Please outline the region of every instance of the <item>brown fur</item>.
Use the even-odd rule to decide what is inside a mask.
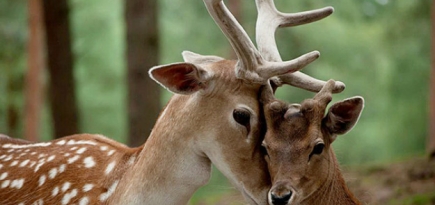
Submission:
[[[267,160],[272,182],[272,187],[269,195],[271,204],[283,204],[314,205],[320,204],[325,205],[347,205],[360,203],[348,189],[342,176],[334,153],[331,146],[337,135],[349,131],[357,121],[363,106],[363,99],[358,97],[339,102],[333,105],[325,117],[326,106],[332,99],[331,92],[335,81],[330,81],[325,86],[313,99],[306,100],[299,105],[285,103],[274,98],[270,87],[264,87],[262,94],[262,99],[267,125],[267,132],[263,143],[268,152]],[[320,143],[325,145],[323,149],[318,148]],[[322,150],[320,153],[314,152],[315,148]]]

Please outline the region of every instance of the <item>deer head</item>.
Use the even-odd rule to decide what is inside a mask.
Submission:
[[[185,62],[155,67],[149,72],[153,79],[175,94],[168,106],[157,122],[163,124],[170,120],[179,122],[194,129],[179,133],[186,136],[191,136],[195,142],[194,150],[210,160],[238,188],[244,193],[247,199],[253,203],[261,204],[266,202],[264,191],[268,184],[264,179],[268,176],[260,150],[260,143],[262,134],[261,125],[261,110],[257,98],[260,86],[272,78],[277,85],[288,84],[312,91],[319,91],[325,82],[313,78],[297,71],[319,57],[319,52],[315,51],[289,61],[281,61],[274,38],[274,33],[277,28],[305,24],[321,19],[331,14],[333,10],[331,7],[312,11],[293,14],[286,14],[277,11],[272,0],[257,0],[258,15],[257,24],[257,41],[258,49],[254,46],[246,33],[225,6],[222,0],[204,0],[205,5],[214,20],[229,40],[238,58],[237,60],[228,60],[215,56],[203,56],[190,52],[182,52]],[[344,83],[338,82],[333,87],[334,92],[341,92],[344,88]],[[174,116],[176,112],[180,116]],[[178,108],[173,110],[168,108]]]
[[[318,204],[309,201],[314,197],[323,197],[327,199],[331,183],[342,182],[342,179],[336,180],[339,175],[338,166],[331,145],[336,140],[337,136],[350,131],[357,122],[364,105],[363,97],[354,97],[332,104],[325,116],[325,111],[328,104],[332,99],[332,92],[335,82],[331,79],[313,99],[308,99],[299,104],[288,104],[274,98],[272,88],[268,86],[263,87],[261,96],[267,124],[267,131],[263,144],[268,154],[266,158],[272,181],[272,187],[269,193],[269,203],[274,205],[297,204]],[[330,204],[325,200],[320,204]],[[331,192],[339,189],[332,189]]]

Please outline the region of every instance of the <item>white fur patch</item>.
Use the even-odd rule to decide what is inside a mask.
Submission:
[[[54,160],[56,156],[55,155],[51,155],[51,156],[47,158],[47,162],[53,161]]]
[[[108,152],[108,156],[111,156],[115,151],[116,150],[111,150]]]
[[[85,167],[88,168],[94,167],[96,163],[95,162],[93,158],[94,157],[86,157],[83,161]]]
[[[26,144],[21,145],[13,144],[5,144],[1,147],[5,148],[20,149],[24,148],[41,147],[46,147],[51,145],[53,143],[49,142],[46,142],[42,143]]]
[[[58,145],[65,145],[66,141],[65,140],[61,140],[55,143]]]
[[[24,183],[24,179],[15,179],[17,180],[13,180],[10,185],[10,189],[11,188],[21,189]]]
[[[9,186],[10,182],[10,180],[6,180],[2,182],[1,187],[1,188],[5,188]]]
[[[114,182],[109,188],[107,192],[103,193],[99,196],[99,200],[102,202],[106,201],[114,192],[119,182],[118,180]]]
[[[89,203],[89,198],[88,197],[84,197],[80,199],[79,204],[80,205],[88,205]]]
[[[28,164],[30,160],[28,159],[24,160],[24,161],[20,163],[19,167],[23,167],[27,165]]]
[[[66,167],[66,166],[67,165],[63,164],[59,166],[59,173],[63,173],[65,171]]]
[[[3,172],[0,176],[0,180],[4,180],[8,175],[8,174],[6,171],[4,174]]]
[[[50,179],[54,179],[56,176],[58,172],[57,168],[52,168],[49,172],[48,178],[49,177]]]
[[[39,182],[38,186],[42,186],[45,182],[46,180],[46,176],[45,175],[41,175],[39,179]]]
[[[85,152],[87,149],[86,147],[83,147],[76,151],[77,154],[81,154]]]
[[[70,164],[71,164],[78,160],[80,157],[81,156],[76,155],[72,157],[67,160],[69,165]]]
[[[78,192],[77,189],[73,189],[71,192],[67,193],[65,193],[64,197],[62,199],[62,205],[65,205],[69,203],[72,198],[76,197]]]
[[[66,191],[70,188],[71,184],[70,182],[65,182],[62,186],[61,190],[63,191],[61,192],[65,192]]]
[[[91,190],[94,186],[93,184],[85,184],[83,187],[83,192],[87,192]]]
[[[19,162],[16,160],[14,161],[9,165],[12,166],[16,166]]]
[[[108,175],[114,168],[116,164],[116,163],[114,160],[113,162],[109,163],[105,170],[105,174]]]
[[[52,195],[53,197],[57,195],[59,192],[59,188],[57,185],[52,191]]]

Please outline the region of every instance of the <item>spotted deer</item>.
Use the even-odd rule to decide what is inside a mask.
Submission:
[[[289,61],[268,58],[270,52],[277,52],[272,31],[263,30],[309,23],[324,18],[332,13],[332,7],[300,13],[286,14],[274,10],[265,15],[263,6],[274,8],[272,0],[256,0],[259,12],[257,28],[257,50],[246,33],[221,0],[204,0],[205,6],[214,20],[229,40],[237,55],[238,60],[228,60],[215,56],[204,56],[190,52],[183,52],[184,62],[153,67],[150,71],[150,77],[174,94],[160,115],[146,143],[139,147],[131,148],[100,135],[88,134],[78,134],[47,142],[36,143],[23,141],[17,141],[10,138],[0,138],[0,205],[31,204],[156,204],[161,205],[186,204],[195,191],[209,181],[211,170],[211,163],[215,165],[244,196],[249,204],[267,205],[267,193],[270,187],[270,179],[260,146],[265,131],[261,129],[262,113],[258,98],[261,86],[271,78],[278,83],[291,85],[312,91],[319,91],[325,82],[313,78],[297,71],[319,57],[319,53],[315,51]],[[279,18],[284,23],[271,25],[268,18]],[[344,83],[337,83],[334,92],[341,92],[344,88]]]
[[[272,187],[268,195],[270,205],[284,205],[288,204],[303,205],[312,205],[316,204],[329,205],[348,205],[360,203],[348,189],[340,171],[338,163],[331,145],[336,140],[337,136],[350,131],[357,122],[364,105],[363,97],[354,97],[332,104],[325,116],[325,111],[328,104],[332,99],[331,92],[335,83],[331,79],[313,99],[308,99],[299,104],[289,104],[274,98],[271,87],[267,86],[263,88],[261,96],[267,125],[267,130],[263,144],[267,151],[266,159],[272,180]]]

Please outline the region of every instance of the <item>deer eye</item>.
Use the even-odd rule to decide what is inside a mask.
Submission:
[[[323,143],[320,143],[316,144],[314,148],[312,153],[315,154],[319,155],[320,154],[322,153],[325,145]]]
[[[250,124],[251,112],[246,109],[242,108],[238,108],[233,111],[233,117],[235,121],[241,125],[245,126],[247,129],[249,133],[250,130]]]
[[[323,144],[325,143],[320,142],[318,143],[314,146],[313,150],[310,155],[309,158],[310,160],[312,156],[313,155],[320,155],[323,151],[325,145]]]

